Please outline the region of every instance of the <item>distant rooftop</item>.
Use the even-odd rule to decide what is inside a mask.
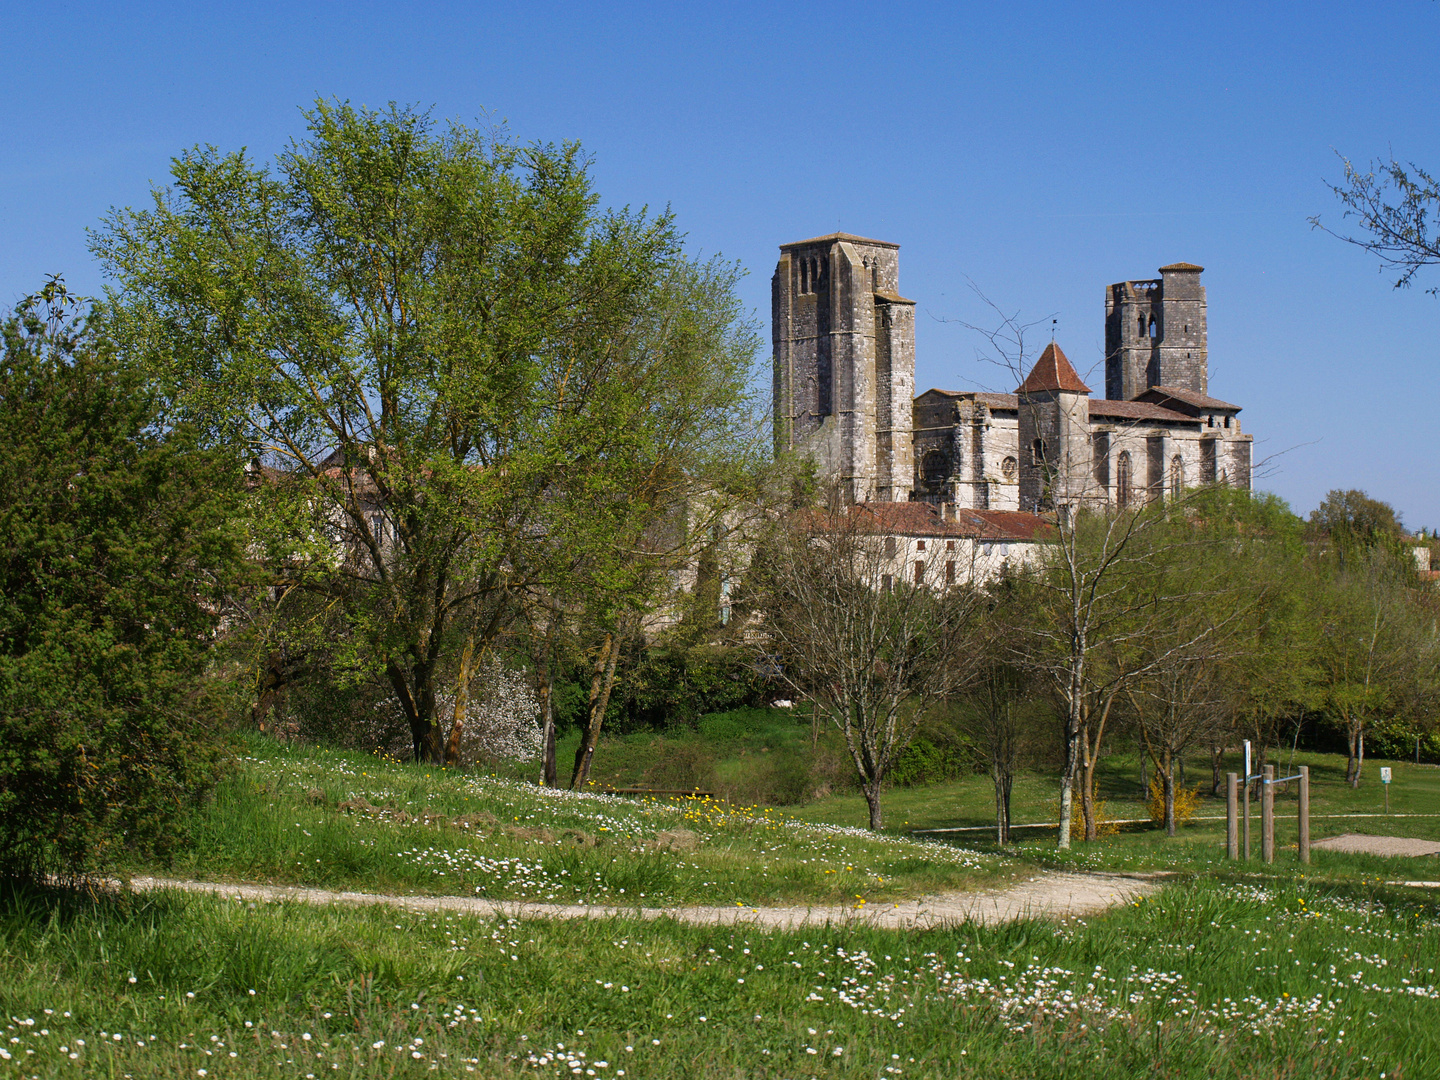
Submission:
[[[784,251],[788,249],[822,243],[845,241],[898,249],[900,244],[868,238],[852,234],[840,232],[834,233],[805,240],[780,245],[780,250]]]

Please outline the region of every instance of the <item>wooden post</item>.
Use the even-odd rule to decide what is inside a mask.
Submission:
[[[1250,796],[1251,780],[1247,774],[1242,787],[1243,825],[1243,859],[1248,862],[1251,857],[1251,813]]]
[[[1267,864],[1272,863],[1274,858],[1274,765],[1265,765],[1262,771],[1261,809],[1262,823],[1262,836],[1261,841],[1262,853],[1262,861]]]
[[[1238,781],[1237,774],[1232,772],[1227,774],[1227,858],[1232,861],[1238,859],[1239,855],[1238,820],[1238,799],[1237,795]]]
[[[1299,860],[1303,864],[1309,864],[1310,860],[1309,797],[1309,768],[1303,765],[1298,767],[1299,776],[1298,845]]]

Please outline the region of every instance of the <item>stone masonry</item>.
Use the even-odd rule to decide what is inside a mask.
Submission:
[[[840,233],[783,246],[772,285],[776,453],[795,451],[812,456],[821,475],[840,484],[852,502],[922,501],[975,510],[1041,511],[1082,502],[1124,507],[1174,495],[1188,487],[1216,482],[1250,488],[1252,436],[1240,430],[1238,406],[1208,396],[1207,299],[1199,265],[1178,262],[1161,268],[1159,279],[1124,281],[1106,288],[1106,398],[1094,399],[1056,342],[1046,347],[1014,394],[932,389],[914,397],[914,305],[898,293],[898,245]]]

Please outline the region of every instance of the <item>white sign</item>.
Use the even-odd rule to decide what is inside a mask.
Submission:
[[[1380,767],[1380,776],[1382,783],[1387,784],[1391,783],[1392,777],[1392,771],[1391,767]]]
[[[1251,775],[1251,744],[1250,740],[1244,740],[1244,778],[1247,782]]]

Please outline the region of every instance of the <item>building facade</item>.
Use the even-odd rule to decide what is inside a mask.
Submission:
[[[914,304],[898,293],[898,245],[840,233],[783,246],[771,288],[776,452],[799,452],[814,458],[821,475],[839,483],[853,502],[922,501],[968,509],[1037,512],[1082,503],[1126,508],[1212,482],[1250,488],[1253,438],[1239,428],[1240,407],[1209,396],[1206,294],[1199,266],[1182,262],[1161,268],[1161,278],[1121,282],[1107,287],[1105,309],[1105,398],[1094,398],[1057,343],[1048,345],[1011,394],[933,389],[914,397]]]

